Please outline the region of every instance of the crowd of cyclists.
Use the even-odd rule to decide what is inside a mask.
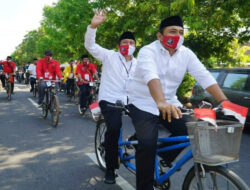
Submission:
[[[43,58],[39,60],[36,58],[34,58],[32,63],[28,64],[28,65],[17,68],[16,63],[12,61],[11,56],[7,56],[6,61],[0,61],[0,75],[3,89],[5,87],[6,77],[9,73],[11,76],[11,81],[12,87],[11,91],[14,95],[14,85],[15,77],[17,82],[21,83],[23,80],[25,84],[30,84],[30,92],[34,92],[36,84],[38,87],[38,105],[41,106],[43,102],[44,96],[44,92],[46,85],[46,81],[51,80],[58,80],[57,83],[59,89],[65,91],[66,95],[70,97],[74,95],[75,91],[75,84],[76,82],[80,93],[78,94],[80,109],[79,111],[81,114],[85,112],[87,108],[87,100],[89,96],[91,91],[91,87],[90,83],[92,83],[96,80],[99,81],[99,78],[97,70],[97,65],[89,62],[89,55],[82,55],[78,61],[72,60],[62,66],[60,66],[59,62],[53,59],[52,58],[52,53],[50,50],[46,50]]]
[[[59,80],[61,84],[61,88],[65,87],[67,96],[71,96],[74,92],[74,85],[76,81],[80,90],[79,99],[80,110],[83,114],[87,108],[87,101],[91,87],[90,83],[97,79],[101,81],[98,97],[99,106],[107,126],[107,130],[105,136],[105,160],[107,169],[104,178],[104,182],[108,184],[114,184],[116,175],[115,170],[119,168],[118,153],[118,140],[122,123],[122,112],[114,107],[117,100],[121,100],[126,105],[128,105],[133,124],[136,131],[136,137],[139,143],[136,149],[136,186],[138,190],[152,190],[154,185],[154,165],[158,133],[158,126],[160,124],[169,130],[173,136],[183,136],[187,135],[187,129],[185,123],[193,119],[188,116],[183,116],[179,108],[183,104],[176,98],[176,92],[183,79],[186,72],[190,74],[216,99],[219,104],[228,99],[221,90],[214,79],[192,51],[188,48],[182,45],[184,40],[184,30],[182,17],[176,16],[172,16],[162,20],[157,35],[157,40],[141,48],[138,55],[137,60],[133,55],[136,48],[136,39],[133,33],[129,31],[125,31],[119,38],[117,42],[118,51],[109,50],[97,44],[95,40],[97,28],[106,20],[106,13],[103,9],[95,13],[85,34],[84,46],[91,55],[102,63],[102,73],[100,79],[97,70],[96,65],[90,62],[88,55],[82,55],[78,61],[70,60],[68,65],[61,69],[59,62],[52,58],[53,53],[49,50],[45,51],[43,59],[34,59],[27,69],[31,86],[30,92],[34,91],[34,86],[38,81],[38,105],[41,106],[43,102],[46,87],[49,80]],[[13,76],[16,66],[9,55],[6,61],[2,61],[0,65],[3,65],[3,73],[7,73]],[[168,151],[165,162],[171,164],[183,149]],[[2,83],[4,88],[4,80],[1,76]],[[14,80],[12,80],[12,85],[14,88]]]

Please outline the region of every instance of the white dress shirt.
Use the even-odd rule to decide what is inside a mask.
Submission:
[[[129,82],[128,88],[129,92],[129,103],[133,104],[138,108],[144,111],[151,113],[155,115],[159,115],[159,111],[156,104],[151,95],[149,89],[147,85],[150,80],[155,79],[160,79],[165,99],[168,103],[173,104],[178,107],[182,105],[177,98],[176,93],[179,86],[183,80],[186,72],[187,72],[195,78],[204,89],[216,83],[215,79],[210,74],[192,51],[184,46],[182,46],[171,56],[167,50],[163,47],[158,39],[150,44],[141,48],[138,55],[137,64],[134,74]]]
[[[96,34],[96,29],[92,29],[89,25],[85,35],[85,44],[84,42],[85,47],[91,55],[102,62],[102,68],[101,81],[99,90],[98,101],[104,100],[109,102],[114,103],[118,100],[120,100],[127,104],[128,93],[127,86],[128,80],[130,79],[131,75],[134,71],[137,62],[134,56],[131,61],[126,62],[125,58],[120,53],[113,50],[109,50],[102,47],[95,42]]]
[[[35,78],[36,78],[36,65],[32,64],[30,64],[28,68],[28,71],[31,71],[30,77]]]

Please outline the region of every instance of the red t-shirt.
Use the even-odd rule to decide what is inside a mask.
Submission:
[[[14,74],[16,66],[15,62],[10,61],[12,62],[4,61],[2,62],[0,62],[1,65],[2,63],[3,67],[3,73],[9,74],[12,73]],[[11,76],[10,77],[10,82],[13,83],[14,81],[13,75]]]
[[[2,63],[3,67],[3,72],[9,74],[10,73],[14,73],[15,71],[16,66],[15,62],[10,61],[12,62],[2,61],[4,62],[0,62],[1,65]]]
[[[52,59],[49,63],[43,58],[44,59],[40,59],[37,63],[36,70],[37,75],[37,79],[40,79],[40,77],[43,77],[44,80],[49,80],[47,79],[56,80],[56,75],[60,80],[62,77],[59,62],[55,60]]]
[[[92,63],[88,63],[87,65],[83,64],[78,64],[77,66],[76,73],[81,76],[81,78],[85,81],[82,83],[87,84],[89,83],[89,81],[93,81],[93,74],[97,72],[95,65]],[[81,83],[79,79],[78,84],[79,86]]]

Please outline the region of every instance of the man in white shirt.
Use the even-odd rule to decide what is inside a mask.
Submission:
[[[35,57],[33,60],[33,63],[30,64],[28,68],[28,72],[30,75],[30,80],[29,78],[31,87],[30,91],[31,93],[34,89],[34,85],[36,84],[36,68],[37,60]]]
[[[120,37],[118,42],[118,46],[119,52],[113,50],[109,50],[102,47],[95,42],[96,34],[97,27],[105,21],[106,17],[106,11],[98,11],[92,19],[91,23],[88,27],[85,36],[85,47],[91,55],[102,62],[102,71],[101,80],[98,99],[100,108],[105,120],[107,126],[107,130],[105,136],[105,158],[107,170],[105,176],[104,182],[110,184],[115,183],[115,174],[114,170],[119,167],[118,162],[118,140],[122,123],[122,114],[120,110],[108,106],[110,105],[114,106],[116,101],[120,100],[127,104],[128,100],[127,84],[129,79],[133,72],[136,65],[136,60],[133,56],[134,51],[136,46],[136,41],[133,34],[130,32],[124,32]]]
[[[153,190],[154,172],[154,165],[158,134],[158,125],[161,124],[171,132],[173,136],[187,135],[187,131],[185,123],[192,118],[183,115],[178,107],[183,107],[176,96],[176,92],[183,79],[186,72],[193,76],[210,94],[214,96],[217,101],[221,102],[227,99],[217,84],[215,80],[191,50],[182,45],[184,38],[184,31],[182,18],[178,16],[172,16],[161,21],[159,32],[156,34],[158,39],[150,44],[145,46],[139,51],[138,58],[138,62],[132,79],[129,84],[129,108],[133,123],[135,127],[137,137],[139,142],[136,153],[136,162],[137,190]],[[167,158],[166,163],[169,164],[177,157],[181,150],[179,149],[167,152]]]

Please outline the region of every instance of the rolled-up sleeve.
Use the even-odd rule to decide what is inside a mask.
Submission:
[[[159,79],[159,77],[156,66],[157,64],[155,63],[153,51],[146,47],[143,47],[139,52],[137,62],[136,74],[139,75],[142,80],[147,84],[149,82],[154,79]]]
[[[217,84],[216,80],[214,78],[210,73],[199,60],[195,54],[191,51],[190,50],[189,58],[188,69],[188,73],[195,78],[196,81],[201,85],[203,89],[205,89],[214,84]]]
[[[94,57],[102,62],[104,61],[105,57],[109,52],[110,50],[104,48],[97,44],[96,43],[95,41],[96,37],[96,33],[97,29],[94,29],[89,26],[88,26],[85,34],[85,38],[84,45],[88,52]]]

